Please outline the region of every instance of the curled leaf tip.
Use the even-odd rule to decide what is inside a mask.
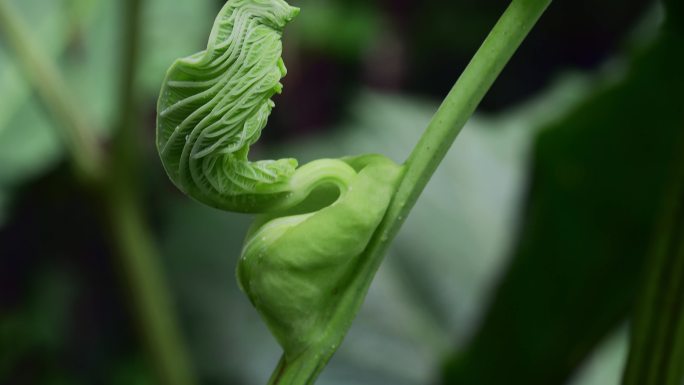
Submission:
[[[237,281],[283,348],[288,364],[309,351],[306,362],[313,370],[309,375],[320,369],[338,346],[356,312],[353,299],[363,295],[365,282],[359,272],[364,263],[363,254],[373,234],[383,218],[403,169],[382,155],[365,155],[341,159],[319,159],[298,167],[296,159],[264,160],[252,161],[248,159],[249,148],[256,142],[265,126],[274,104],[270,97],[282,91],[280,80],[287,72],[281,56],[283,27],[300,12],[281,0],[229,0],[216,18],[206,50],[175,61],[168,71],[158,102],[157,143],[159,153],[168,175],[178,188],[200,202],[225,210],[260,214],[247,237],[237,269]]]
[[[282,90],[280,79],[287,73],[281,57],[281,33],[286,24],[300,11],[281,0],[232,0],[227,2],[216,18],[206,50],[177,60],[168,71],[158,100],[157,145],[162,161],[171,180],[184,192],[206,204],[231,211],[258,211],[279,195],[286,195],[287,180],[295,171],[298,163],[293,159],[251,162],[247,159],[249,147],[257,141],[274,105],[270,97]]]

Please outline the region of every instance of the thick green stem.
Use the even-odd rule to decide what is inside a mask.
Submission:
[[[0,29],[3,33],[6,40],[15,52],[23,70],[37,91],[43,103],[54,117],[60,129],[61,135],[78,176],[86,183],[91,183],[103,175],[103,157],[94,130],[89,126],[88,121],[78,103],[70,92],[55,63],[45,53],[35,41],[31,35],[29,26],[17,15],[9,4],[7,0],[0,0]]]
[[[433,117],[425,132],[413,150],[406,163],[406,172],[380,229],[381,234],[368,252],[379,262],[382,258],[376,256],[383,254],[401,226],[431,177],[463,127],[491,86],[546,8],[552,0],[513,0],[472,59]]]
[[[267,385],[290,384],[312,384],[316,381],[317,376],[324,367],[327,361],[322,359],[323,357],[312,348],[295,359],[288,360],[283,354]],[[331,356],[334,352],[330,352]]]
[[[502,70],[552,0],[513,0],[476,53],[432,119],[426,130],[406,162],[404,176],[382,222],[372,238],[362,257],[364,263],[360,266],[350,290],[344,294],[336,312],[342,316],[334,318],[330,325],[331,333],[319,344],[320,350],[307,351],[308,358],[298,358],[289,362],[283,356],[270,381],[271,385],[294,385],[313,384],[317,376],[334,352],[331,346],[339,346],[351,323],[343,314],[356,314],[391,242],[396,235],[431,177],[451,146],[456,137]],[[307,360],[315,362],[302,362]]]

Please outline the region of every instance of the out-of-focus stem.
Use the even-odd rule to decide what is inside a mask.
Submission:
[[[365,262],[356,275],[352,292],[345,294],[337,313],[355,314],[360,307],[388,248],[431,177],[451,146],[456,137],[502,70],[552,0],[513,0],[491,31],[437,111],[426,130],[406,162],[404,176],[384,218],[361,258]],[[313,384],[317,376],[336,350],[330,346],[338,346],[349,328],[348,319],[333,319],[331,328],[338,328],[339,332],[331,333],[329,339],[321,342],[318,350],[305,352],[308,358],[299,357],[290,361],[283,357],[270,380],[269,385],[303,385]]]
[[[108,214],[122,271],[122,281],[125,285],[130,299],[130,305],[148,349],[149,356],[160,378],[159,383],[171,385],[193,385],[197,383],[187,354],[184,348],[173,308],[172,297],[169,293],[160,261],[161,259],[148,227],[140,214],[139,204],[128,195],[112,194],[107,197]]]
[[[119,117],[112,134],[112,151],[106,162],[94,131],[83,111],[79,106],[53,60],[42,51],[30,33],[30,29],[13,10],[6,0],[0,0],[0,31],[13,49],[24,71],[58,125],[79,180],[103,197],[107,207],[107,216],[122,268],[122,282],[129,290],[133,310],[161,379],[160,383],[172,385],[192,385],[196,383],[187,354],[182,343],[169,291],[165,282],[159,254],[150,230],[145,221],[140,202],[137,170],[141,160],[139,144],[136,134],[137,109],[134,88],[135,69],[138,53],[141,0],[128,0],[124,2],[122,61],[122,81],[118,105]]]
[[[91,183],[103,176],[103,155],[99,147],[96,135],[83,111],[79,106],[53,60],[47,56],[31,35],[30,28],[14,11],[7,0],[0,0],[0,29],[4,38],[13,50],[23,71],[31,82],[38,93],[42,102],[54,117],[78,177],[86,183]]]
[[[118,100],[119,117],[112,134],[108,174],[104,191],[114,238],[123,272],[122,279],[130,285],[129,291],[133,313],[137,316],[139,326],[162,384],[175,385],[192,385],[196,383],[188,355],[185,350],[168,286],[165,281],[159,253],[150,230],[143,215],[144,211],[141,206],[140,165],[143,160],[139,137],[138,113],[135,89],[135,70],[138,58],[141,8],[143,0],[124,0],[122,4],[124,11],[122,30],[121,64],[122,80]]]

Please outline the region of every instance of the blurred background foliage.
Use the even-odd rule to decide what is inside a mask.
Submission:
[[[628,324],[668,187],[682,151],[684,62],[680,7],[651,2],[583,1],[553,3],[483,102],[479,113],[468,123],[408,219],[378,275],[348,337],[317,383],[322,384],[547,384],[618,385],[627,355]],[[54,123],[0,35],[0,382],[10,384],[152,384],[159,383],[136,323],[129,282],[121,272],[100,202],[74,180]],[[293,0],[303,11],[285,32],[285,61],[289,72],[262,141],[253,151],[255,158],[295,157],[304,160],[380,151],[401,162],[412,148],[438,105],[508,2],[503,1]],[[140,169],[144,214],[151,225],[190,361],[200,384],[264,384],[281,351],[236,286],[233,270],[250,217],[213,210],[182,196],[166,179],[154,149],[155,99],[166,69],[174,59],[202,49],[221,0],[147,0],[143,2],[140,57],[135,76],[135,97],[140,106],[139,135],[144,151]],[[29,24],[42,50],[57,62],[92,128],[107,141],[117,117],[116,89],[121,81],[120,54],[122,19],[121,2],[112,0],[7,0]]]

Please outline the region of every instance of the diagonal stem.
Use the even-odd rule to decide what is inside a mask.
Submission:
[[[18,58],[22,68],[46,107],[55,119],[77,175],[84,182],[89,184],[103,176],[103,154],[98,144],[98,140],[84,113],[77,103],[66,82],[61,75],[54,61],[49,58],[32,37],[29,26],[18,16],[6,0],[0,0],[0,30]]]
[[[196,383],[187,354],[184,349],[172,305],[172,298],[165,281],[159,255],[150,230],[142,214],[138,169],[141,156],[136,130],[137,114],[134,83],[137,61],[142,0],[127,0],[122,3],[124,9],[122,47],[122,81],[118,108],[120,112],[112,136],[112,151],[105,163],[105,156],[83,110],[75,99],[53,60],[46,55],[31,35],[30,29],[13,10],[7,0],[0,0],[0,31],[13,49],[33,87],[57,123],[80,182],[102,196],[106,204],[107,219],[122,270],[122,285],[130,288],[131,303],[162,383],[172,385],[192,385]]]
[[[334,353],[335,347],[339,346],[351,323],[348,317],[357,313],[389,246],[433,174],[451,146],[453,142],[484,96],[549,4],[552,0],[513,0],[489,34],[453,87],[432,119],[423,135],[405,163],[405,173],[383,220],[371,239],[361,259],[365,261],[359,268],[349,291],[341,302],[337,311],[340,316],[332,319],[329,336],[305,356],[288,361],[286,357],[282,358],[271,378],[270,385],[304,385],[313,384],[317,376]]]
[[[382,258],[377,256],[384,254],[390,243],[397,233],[425,187],[463,127],[503,69],[552,0],[513,0],[478,50],[441,105],[406,162],[405,175],[382,223],[368,250],[369,255],[379,263]]]
[[[188,355],[185,349],[173,306],[172,296],[165,280],[161,258],[153,236],[144,215],[140,194],[142,189],[139,165],[143,162],[139,136],[138,113],[135,89],[135,76],[139,53],[142,0],[123,0],[122,5],[124,13],[122,31],[121,61],[122,79],[119,91],[118,106],[119,115],[112,134],[108,173],[103,192],[108,211],[113,240],[118,252],[123,281],[130,287],[130,305],[159,377],[161,383],[171,385],[192,385],[197,384]]]

